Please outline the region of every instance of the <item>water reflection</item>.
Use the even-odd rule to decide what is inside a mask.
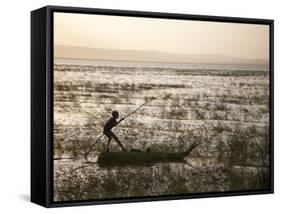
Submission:
[[[83,159],[74,161],[56,161],[54,179],[55,179],[54,196],[55,201],[80,200],[116,198],[167,195],[207,192],[230,191],[234,191],[254,189],[263,189],[267,188],[268,183],[267,179],[268,169],[259,167],[250,167],[228,166],[221,164],[211,164],[216,161],[210,159],[206,160],[201,160],[194,158],[185,163],[160,163],[150,166],[100,167],[96,162],[86,162]]]

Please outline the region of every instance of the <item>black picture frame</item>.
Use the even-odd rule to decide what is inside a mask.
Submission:
[[[183,199],[246,195],[263,194],[274,193],[274,88],[274,21],[267,19],[256,19],[232,17],[209,16],[180,14],[120,10],[98,9],[73,7],[53,6],[47,6],[31,12],[31,201],[45,207],[58,207],[84,205],[104,204],[136,202]],[[80,201],[55,202],[52,200],[53,190],[53,152],[53,62],[53,16],[54,12],[76,13],[83,14],[93,14],[138,17],[163,18],[165,19],[188,20],[205,21],[231,23],[246,23],[266,25],[270,26],[270,103],[270,189],[259,190],[232,192],[218,192],[198,193],[179,195],[174,195],[132,198],[109,199]]]

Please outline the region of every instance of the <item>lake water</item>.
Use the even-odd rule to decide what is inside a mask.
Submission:
[[[239,65],[227,64],[202,64],[180,63],[167,63],[145,62],[128,62],[124,61],[96,60],[90,60],[70,59],[55,59],[55,63],[58,64],[79,65],[105,66],[123,67],[124,66],[137,68],[142,67],[146,67],[167,68],[171,68],[204,69],[219,69],[234,70],[232,69],[239,70],[269,70],[269,66],[267,65],[253,65],[243,64]]]
[[[171,195],[189,193],[267,189],[269,181],[269,73],[266,67],[259,66],[174,64],[75,60],[56,59],[54,67],[54,158],[74,158],[70,161],[62,160],[54,160],[54,201],[149,196],[156,195]],[[134,167],[130,166],[100,168],[95,162],[99,154],[106,149],[107,138],[103,137],[94,147],[90,157],[93,163],[88,163],[82,158],[84,154],[101,133],[105,122],[110,118],[113,110],[118,110],[121,118],[126,115],[147,101],[151,96],[156,98],[119,124],[113,131],[128,150],[134,148],[144,151],[148,148],[152,151],[159,152],[182,152],[187,150],[192,143],[197,142],[202,143],[190,155],[187,159],[187,163],[156,163],[152,166]],[[112,140],[110,147],[110,151],[120,151],[118,144]]]

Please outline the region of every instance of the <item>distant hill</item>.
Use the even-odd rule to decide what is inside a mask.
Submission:
[[[61,58],[82,59],[105,60],[131,61],[144,62],[151,62],[186,63],[192,63],[221,64],[250,64],[265,65],[269,63],[267,59],[246,59],[228,56],[226,55],[201,55],[183,54],[179,54],[171,53],[149,50],[145,51],[139,50],[129,50],[107,49],[102,49],[82,47],[55,45],[54,54],[55,58]]]

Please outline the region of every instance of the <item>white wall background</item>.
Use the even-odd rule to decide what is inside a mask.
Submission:
[[[143,213],[169,213],[178,212],[201,213],[252,213],[259,214],[277,210],[281,201],[280,188],[280,148],[279,142],[281,138],[280,125],[281,113],[281,102],[279,94],[281,87],[280,62],[281,15],[279,1],[275,0],[257,0],[253,1],[247,0],[214,0],[210,1],[206,0],[138,0],[85,0],[81,1],[67,0],[29,0],[23,1],[7,0],[1,2],[0,21],[1,25],[0,40],[0,123],[0,167],[0,213],[22,212],[35,213],[85,213],[132,213],[136,214]],[[275,195],[246,196],[203,199],[137,203],[64,208],[46,209],[29,202],[30,178],[30,74],[30,11],[46,5],[58,5],[117,9],[152,11],[208,15],[231,16],[257,18],[267,18],[275,20]]]

